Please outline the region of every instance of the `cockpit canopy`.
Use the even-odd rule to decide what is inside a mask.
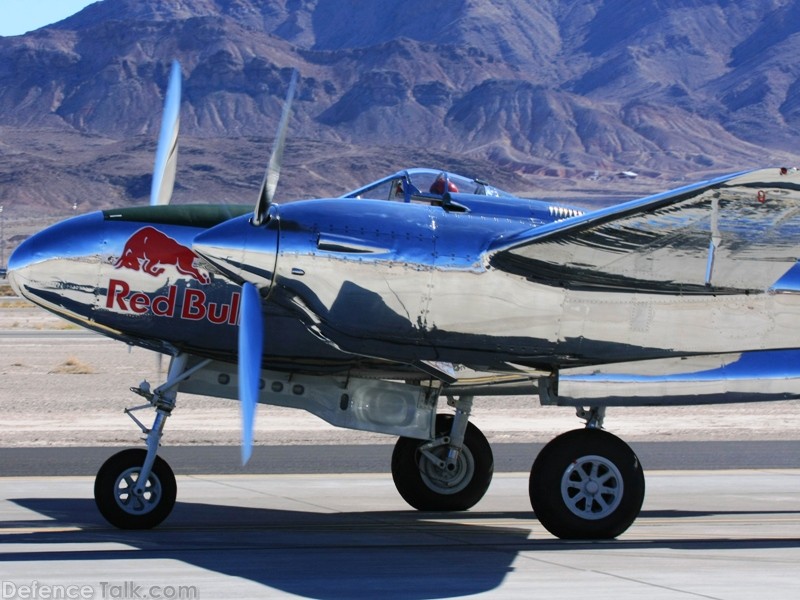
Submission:
[[[407,202],[415,201],[422,202],[440,201],[446,192],[478,195],[482,196],[514,198],[514,195],[490,185],[483,181],[440,170],[424,168],[414,168],[404,170],[366,185],[342,196],[342,198],[361,198]]]

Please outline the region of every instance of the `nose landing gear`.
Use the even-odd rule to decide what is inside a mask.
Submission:
[[[171,361],[167,381],[151,393],[147,383],[131,390],[148,399],[148,404],[125,411],[145,434],[146,449],[128,449],[115,454],[102,465],[95,479],[94,492],[95,502],[100,512],[109,523],[121,529],[147,529],[157,526],[170,514],[176,501],[177,487],[172,469],[157,453],[165,424],[175,406],[178,384],[211,361],[205,360],[187,370],[188,355],[178,354]],[[156,414],[152,427],[146,428],[130,411],[154,406]]]

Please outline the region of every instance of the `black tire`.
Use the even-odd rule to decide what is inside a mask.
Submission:
[[[461,511],[470,509],[483,497],[491,482],[494,467],[492,450],[486,439],[477,427],[469,423],[466,430],[463,449],[459,457],[457,468],[451,473],[439,468],[418,450],[427,441],[410,438],[400,438],[394,448],[391,466],[395,486],[406,502],[417,510],[426,511]],[[452,415],[436,415],[436,438],[449,435],[453,419]],[[450,446],[444,445],[433,450],[434,454],[442,458],[446,457]]]
[[[128,449],[113,455],[101,466],[95,479],[94,494],[96,504],[103,517],[112,525],[121,529],[150,529],[161,523],[172,512],[176,499],[177,487],[174,475],[170,467],[164,460],[157,456],[150,474],[145,494],[139,499],[129,492],[135,484],[146,456],[145,449]]]
[[[630,447],[618,437],[599,429],[580,429],[565,433],[555,438],[542,449],[532,467],[529,483],[530,501],[537,518],[550,533],[561,539],[612,539],[626,531],[639,514],[644,499],[645,480],[639,459]]]

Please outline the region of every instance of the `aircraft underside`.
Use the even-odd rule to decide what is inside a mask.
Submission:
[[[391,471],[398,492],[414,508],[424,511],[459,511],[471,509],[490,488],[494,465],[491,447],[479,429],[468,421],[475,396],[468,394],[455,395],[453,390],[432,380],[406,382],[354,376],[315,376],[262,370],[259,402],[305,410],[336,426],[400,436],[392,456]],[[550,532],[562,538],[612,538],[626,530],[637,516],[644,496],[644,476],[637,457],[625,443],[602,429],[603,407],[579,410],[587,426],[555,438],[538,456],[531,473],[530,496],[537,517]],[[99,471],[95,485],[95,500],[100,511],[111,524],[124,529],[153,528],[167,517],[175,504],[176,482],[168,463],[156,455],[168,418],[177,405],[177,392],[236,398],[238,385],[236,365],[180,354],[172,359],[166,383],[153,390],[145,383],[130,389],[148,401],[125,411],[145,435],[147,450],[124,450],[109,458]],[[523,377],[508,382],[508,393],[535,390],[537,384]],[[154,421],[148,426],[137,415],[145,408],[155,409]],[[446,401],[452,412],[439,413],[440,404]],[[476,374],[472,387],[475,391],[484,379]]]

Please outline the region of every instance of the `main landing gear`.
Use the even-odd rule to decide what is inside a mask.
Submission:
[[[178,354],[172,360],[167,381],[151,393],[148,384],[144,383],[131,390],[148,399],[147,404],[126,411],[145,435],[147,449],[128,449],[115,454],[102,465],[95,479],[94,494],[96,504],[103,517],[111,524],[122,529],[147,529],[157,526],[171,513],[176,500],[176,483],[174,475],[168,464],[156,455],[166,421],[175,405],[178,384],[193,373],[202,368],[210,361],[204,361],[187,370],[187,355]],[[157,410],[153,426],[147,429],[131,412],[151,406]]]
[[[567,432],[555,438],[544,447],[534,462],[529,479],[530,504],[541,524],[552,534],[563,539],[611,539],[625,532],[639,514],[644,499],[645,485],[643,471],[637,456],[627,444],[617,437],[601,429],[604,412],[602,408],[578,409],[578,415],[586,420],[586,428]],[[414,508],[425,511],[457,511],[470,509],[483,497],[491,481],[493,470],[492,452],[483,434],[467,420],[473,399],[448,400],[456,409],[455,416],[438,415],[436,423],[436,436],[433,442],[402,438],[397,442],[392,459],[392,474],[399,493]]]
[[[491,449],[485,437],[468,419],[472,404],[472,397],[463,397],[458,400],[448,399],[448,403],[456,408],[455,416],[437,414],[435,438],[431,441],[403,438],[398,440],[393,453],[391,467],[395,486],[402,497],[414,508],[424,511],[460,511],[469,509],[481,499],[487,490],[492,479],[494,463]]]

